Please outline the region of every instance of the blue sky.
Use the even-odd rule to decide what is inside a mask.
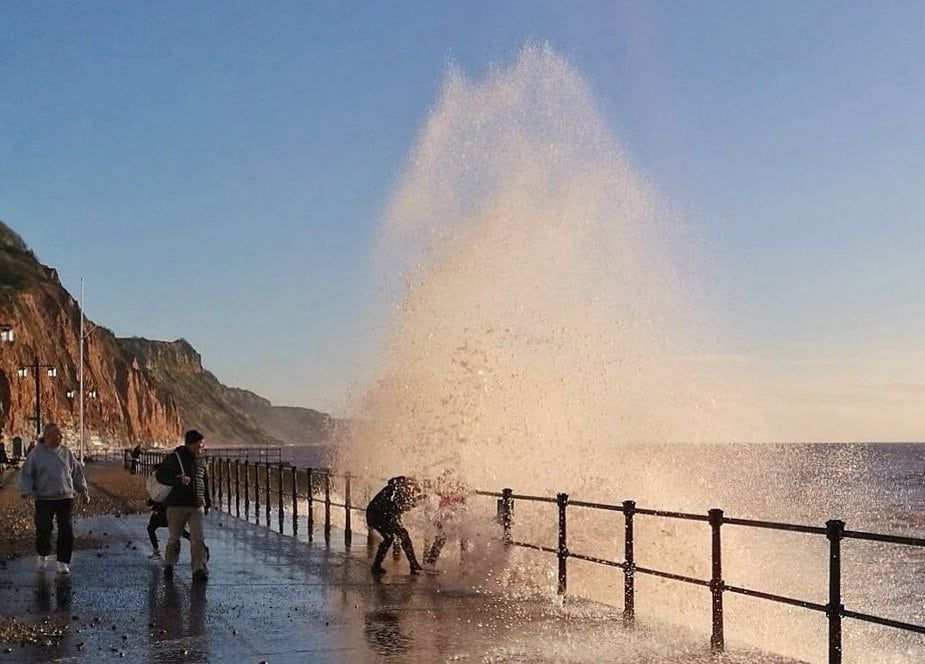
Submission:
[[[344,391],[372,361],[384,328],[384,304],[369,258],[379,214],[450,62],[474,76],[514,58],[527,39],[551,44],[584,74],[615,134],[652,185],[686,219],[708,267],[704,279],[724,323],[716,335],[723,354],[747,360],[781,394],[827,391],[851,378],[877,393],[883,381],[905,385],[895,396],[904,408],[925,398],[925,219],[925,4],[906,2],[850,3],[808,2],[693,2],[273,3],[272,7],[247,3],[0,3],[0,91],[0,218],[19,231],[43,261],[56,267],[72,293],[85,276],[90,316],[122,335],[189,339],[222,381],[257,390],[277,402],[338,409]],[[915,428],[884,429],[897,414],[877,407],[866,424],[886,437],[907,437]]]

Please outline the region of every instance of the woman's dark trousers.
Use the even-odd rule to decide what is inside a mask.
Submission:
[[[35,500],[36,549],[39,556],[48,556],[51,552],[51,536],[53,525],[53,520],[57,520],[57,544],[56,549],[57,561],[70,564],[73,549],[72,509],[73,505],[73,499],[63,499],[59,500]]]

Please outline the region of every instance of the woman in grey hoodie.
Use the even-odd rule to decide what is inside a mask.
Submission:
[[[35,502],[36,546],[38,556],[35,569],[43,570],[50,558],[52,523],[56,519],[58,529],[56,550],[58,573],[68,575],[73,548],[72,511],[75,494],[82,494],[86,502],[90,501],[87,484],[81,466],[70,450],[62,444],[62,435],[58,425],[49,422],[45,427],[39,443],[25,461],[20,471],[19,484],[20,494],[25,498],[32,497]]]

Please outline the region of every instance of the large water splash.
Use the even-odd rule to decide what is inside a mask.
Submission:
[[[729,440],[746,434],[720,381],[693,374],[682,359],[695,351],[703,322],[690,302],[697,291],[677,264],[674,218],[660,213],[652,195],[606,127],[580,75],[549,48],[527,47],[513,66],[492,71],[483,81],[470,81],[457,71],[450,71],[438,101],[425,124],[383,222],[380,249],[388,273],[404,278],[394,333],[388,343],[377,382],[365,396],[352,444],[344,448],[343,461],[354,468],[370,465],[378,471],[430,473],[451,464],[474,482],[500,481],[562,486],[562,479],[584,478],[613,455],[603,448],[628,442]]]
[[[814,483],[801,482],[806,455],[798,450],[755,452],[671,444],[767,439],[745,387],[688,359],[711,354],[709,309],[704,305],[678,218],[662,206],[606,126],[583,79],[569,63],[546,47],[525,47],[516,62],[475,81],[452,69],[420,134],[383,220],[378,256],[387,278],[396,281],[395,321],[375,380],[359,402],[353,426],[339,445],[339,462],[347,470],[380,477],[398,474],[434,476],[451,467],[473,486],[550,494],[567,489],[575,497],[613,502],[632,497],[641,505],[690,511],[722,506],[735,515],[793,520],[796,514],[783,508],[813,506],[802,518],[813,520],[842,504],[834,470],[847,464],[818,457]],[[728,563],[743,583],[771,580],[772,590],[798,595],[817,584],[825,553],[820,547],[785,551],[732,540],[727,547]],[[823,641],[812,619],[753,604],[737,607],[730,624],[742,638],[778,652],[819,660]],[[701,577],[709,577],[709,555],[703,533],[663,522],[637,526],[649,565]],[[706,631],[703,594],[677,584],[639,579],[638,589],[660,599],[646,603],[663,619]],[[518,552],[511,559],[488,550],[478,561],[479,574],[464,580],[478,587],[489,572],[512,588],[552,582],[549,563]],[[588,554],[613,557],[613,524],[575,514],[570,531]],[[521,504],[517,526],[524,537],[554,543],[555,520]],[[580,589],[601,599],[619,598],[618,577],[594,575]]]

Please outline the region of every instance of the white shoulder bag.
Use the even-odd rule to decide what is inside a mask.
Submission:
[[[163,484],[157,481],[156,477],[156,473],[152,473],[146,480],[146,490],[152,500],[159,503],[164,502],[174,487],[172,486]],[[179,454],[175,452],[179,463],[182,475],[186,474]]]

